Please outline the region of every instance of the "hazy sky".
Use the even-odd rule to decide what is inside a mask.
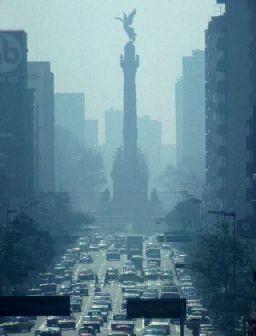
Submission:
[[[86,93],[86,118],[99,118],[102,131],[104,124],[104,110],[112,106],[116,108],[122,108],[122,72],[118,62],[127,38],[123,31],[121,22],[114,20],[114,16],[120,16],[123,10],[129,12],[135,7],[138,11],[134,21],[135,30],[138,36],[136,43],[137,52],[140,56],[141,64],[137,74],[137,87],[138,115],[148,114],[153,118],[162,121],[164,130],[163,139],[165,143],[175,143],[174,94],[174,86],[176,78],[181,74],[181,64],[183,56],[190,55],[192,49],[204,49],[204,31],[211,16],[219,14],[220,8],[215,4],[216,0],[1,0],[0,5],[0,20],[2,29],[17,28],[27,30],[28,37],[29,60],[37,60],[50,61],[55,75],[55,88],[56,92],[64,91],[69,92],[81,91]],[[101,140],[104,132],[101,131]]]

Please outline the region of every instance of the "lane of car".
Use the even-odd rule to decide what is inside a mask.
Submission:
[[[125,336],[136,335],[152,336],[157,335],[161,336],[170,335],[175,336],[179,335],[179,327],[177,321],[157,320],[126,320],[126,303],[128,298],[137,298],[146,299],[187,297],[188,303],[187,308],[188,314],[186,324],[185,335],[190,336],[195,328],[203,335],[216,335],[216,331],[213,326],[206,310],[198,297],[191,275],[187,274],[181,265],[186,256],[176,247],[169,244],[163,244],[159,246],[155,237],[127,236],[121,234],[102,236],[95,234],[92,238],[81,237],[78,241],[76,247],[67,250],[52,272],[40,274],[38,282],[33,288],[28,289],[28,295],[71,295],[71,317],[53,317],[39,318],[32,321],[25,319],[29,327],[24,335],[47,336],[72,336],[119,335]],[[12,334],[22,331],[14,328]],[[18,320],[10,323],[22,324]],[[3,322],[1,328],[6,328]]]

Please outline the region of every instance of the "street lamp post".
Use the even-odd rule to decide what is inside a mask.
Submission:
[[[234,304],[234,308],[235,318],[236,316],[236,214],[233,212],[229,212],[231,213],[225,213],[225,217],[232,217],[233,219],[233,286]]]
[[[192,198],[193,202],[198,206],[197,210],[198,214],[197,223],[197,228],[199,232],[203,227],[203,217],[202,202],[203,204],[202,200],[201,200],[197,198]]]
[[[232,217],[233,219],[233,283],[234,297],[236,294],[236,216],[235,212],[226,212],[225,215],[225,217]]]
[[[210,210],[212,211],[208,211],[208,214],[216,215],[217,217],[217,224],[219,224],[219,216],[223,216],[223,219],[225,215],[225,211],[214,211]]]

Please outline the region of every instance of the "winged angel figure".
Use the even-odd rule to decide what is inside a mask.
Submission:
[[[137,35],[136,34],[134,31],[134,27],[133,29],[131,26],[133,22],[134,17],[136,14],[136,9],[135,9],[128,15],[125,13],[123,13],[123,18],[119,17],[116,17],[114,18],[122,22],[123,22],[123,27],[127,34],[128,34],[130,41],[134,42],[136,38]]]

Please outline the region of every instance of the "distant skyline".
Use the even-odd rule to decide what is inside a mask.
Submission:
[[[121,15],[123,10],[129,12],[134,8],[138,9],[134,22],[134,27],[137,34],[136,48],[141,62],[137,74],[137,92],[138,116],[148,115],[162,122],[163,128],[163,143],[175,143],[174,94],[174,87],[176,79],[181,75],[182,57],[190,55],[194,49],[204,49],[204,33],[211,16],[220,14],[220,6],[216,5],[216,0],[93,0],[1,0],[0,5],[0,15],[1,29],[24,29],[28,34],[29,60],[38,61],[50,61],[52,70],[55,75],[55,92],[84,92],[86,104],[86,117],[90,119],[99,119],[100,127],[100,142],[103,142],[104,111],[112,106],[117,109],[122,109],[123,81],[122,71],[119,65],[119,58],[127,38],[120,23],[113,18]]]

